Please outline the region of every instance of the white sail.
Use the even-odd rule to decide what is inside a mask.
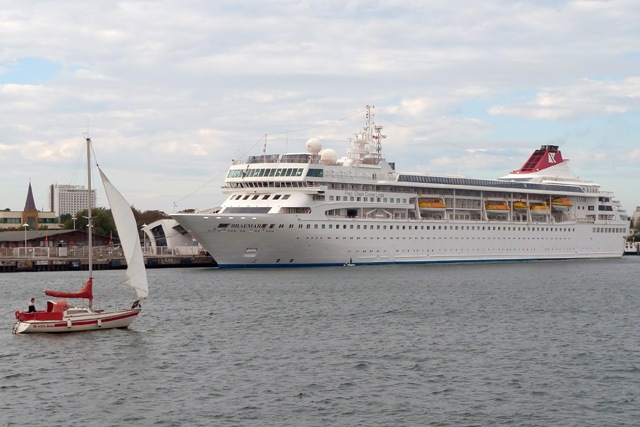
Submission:
[[[122,247],[127,264],[126,276],[128,286],[134,288],[139,300],[146,298],[149,294],[147,277],[145,268],[143,255],[138,237],[138,231],[133,213],[127,201],[111,183],[100,168],[98,168],[100,173]]]

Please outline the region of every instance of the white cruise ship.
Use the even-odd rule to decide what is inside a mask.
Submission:
[[[505,261],[622,257],[630,223],[613,193],[601,189],[598,184],[574,178],[557,146],[544,145],[533,153],[521,168],[495,180],[396,171],[394,163],[386,161],[381,155],[382,127],[374,124],[371,108],[367,106],[365,127],[351,139],[346,157],[340,158],[332,148],[323,150],[317,138],[306,141],[307,153],[251,156],[245,163],[234,161],[229,170],[222,191],[228,196],[221,207],[200,213],[171,215],[210,252],[220,268],[251,267],[329,266],[341,265]]]

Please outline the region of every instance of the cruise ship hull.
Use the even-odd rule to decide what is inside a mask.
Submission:
[[[290,218],[285,222],[282,217],[270,215],[247,217],[193,214],[178,214],[173,217],[199,238],[199,242],[210,252],[220,268],[327,266],[343,265],[350,261],[357,265],[388,264],[548,260],[621,257],[624,250],[624,242],[620,235],[620,227],[590,224],[566,223],[556,225],[543,223],[516,224],[494,223],[418,221],[397,222],[349,220],[345,221],[306,221],[299,218]]]

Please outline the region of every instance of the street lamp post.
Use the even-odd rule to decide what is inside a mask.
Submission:
[[[25,255],[25,259],[27,256],[27,230],[29,226],[29,224],[25,223],[21,226],[25,227],[24,230],[24,241]]]
[[[142,234],[142,242],[143,254],[145,254],[146,250],[146,237],[145,232],[144,230],[147,225],[146,223],[143,223],[141,230]]]
[[[76,222],[77,218],[74,216],[73,218],[72,216],[73,224],[73,228],[75,231],[76,227]]]

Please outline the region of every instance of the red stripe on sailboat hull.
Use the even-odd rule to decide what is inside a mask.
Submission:
[[[30,321],[18,322],[14,329],[14,333],[27,333],[46,332],[54,333],[108,329],[116,327],[120,327],[125,328],[129,326],[130,322],[120,326],[112,326],[117,322],[138,316],[139,311],[131,311],[126,313],[109,317],[101,317],[92,319],[76,320],[71,319],[71,326],[69,326],[68,320],[63,322],[59,321],[52,322],[48,321]],[[20,328],[17,324],[23,324],[19,326],[28,325],[24,328]],[[97,324],[100,320],[100,325]]]
[[[127,318],[136,316],[140,313],[132,313],[130,314],[113,317],[104,318],[100,319],[102,323],[106,323],[115,321]],[[98,319],[94,320],[78,321],[72,321],[72,326],[81,326],[93,324],[98,324]],[[55,324],[56,327],[62,326],[67,327],[67,322]]]

